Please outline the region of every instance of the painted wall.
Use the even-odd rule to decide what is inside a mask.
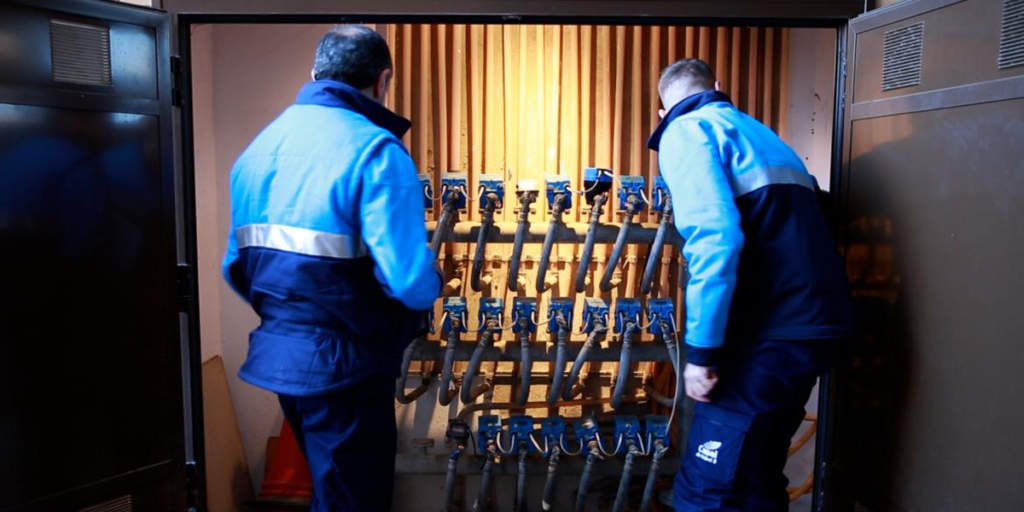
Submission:
[[[790,48],[787,111],[787,123],[784,137],[804,160],[805,164],[823,189],[828,189],[830,173],[834,115],[836,43],[836,31],[832,29],[803,29],[790,31]]]

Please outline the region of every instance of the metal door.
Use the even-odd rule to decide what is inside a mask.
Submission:
[[[845,256],[860,316],[861,335],[835,377],[833,437],[825,486],[832,511],[1010,511],[1024,508],[1024,488],[1018,481],[1024,470],[1024,408],[1020,406],[1024,390],[1024,113],[1024,0],[911,0],[852,21],[850,31],[842,175]]]
[[[177,300],[171,86],[167,15],[105,1],[0,2],[0,393],[0,510],[181,511],[186,509],[186,449],[181,330]]]

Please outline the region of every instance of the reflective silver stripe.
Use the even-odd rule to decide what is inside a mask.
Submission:
[[[329,233],[302,228],[271,224],[253,224],[235,228],[235,234],[238,248],[261,247],[307,255],[343,259],[349,259],[367,256],[369,252],[359,237],[349,235]]]
[[[770,185],[777,185],[790,184],[803,186],[814,192],[816,181],[807,171],[779,167],[756,170],[732,177],[734,196],[739,197]]]

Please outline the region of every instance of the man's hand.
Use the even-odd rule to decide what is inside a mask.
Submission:
[[[709,396],[717,383],[718,377],[714,372],[712,368],[699,366],[693,364],[687,363],[683,375],[686,393],[690,397],[699,402],[711,402]]]

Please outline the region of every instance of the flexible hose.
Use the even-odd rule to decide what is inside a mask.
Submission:
[[[631,347],[634,335],[637,328],[635,322],[627,322],[623,331],[618,373],[611,402],[612,407],[617,409],[621,406],[627,381],[630,373],[631,355]]]
[[[529,229],[530,224],[529,220],[530,206],[536,199],[535,193],[531,192],[526,192],[521,197],[521,208],[518,217],[517,229],[515,235],[513,249],[510,262],[508,281],[508,286],[509,290],[514,292],[518,291],[518,280],[519,270],[525,236]]]
[[[494,334],[493,330],[496,323],[494,320],[487,320],[486,328],[481,332],[479,341],[474,350],[463,378],[463,382],[461,390],[461,400],[463,404],[471,403],[476,398],[473,394],[473,389],[472,382],[479,370],[484,351],[492,344]]]
[[[455,204],[459,197],[460,192],[452,191],[448,196],[442,210],[441,214],[431,241],[431,249],[435,256],[438,252],[441,244],[446,237],[451,227],[452,222],[456,209]]]
[[[585,288],[585,280],[591,261],[594,246],[596,239],[596,233],[600,218],[603,212],[602,208],[607,198],[607,194],[601,194],[596,196],[590,213],[589,226],[575,281],[575,289],[577,293],[582,293]]]
[[[450,328],[446,345],[442,371],[442,377],[438,396],[439,404],[442,406],[447,407],[458,393],[457,389],[452,388],[455,356],[456,349],[460,341],[460,321],[456,318],[450,318]]]
[[[518,449],[518,468],[516,494],[515,508],[516,512],[527,512],[527,505],[526,487],[527,479],[527,459],[529,451],[527,443],[521,442]]]
[[[591,439],[588,443],[588,448],[589,452],[585,464],[583,468],[578,487],[574,511],[576,512],[584,512],[586,497],[589,489],[593,468],[600,456],[599,449],[596,440]]]
[[[623,466],[618,489],[614,503],[613,502],[612,512],[623,512],[628,508],[627,504],[629,487],[631,478],[631,473],[634,463],[634,459],[640,453],[634,441],[630,440],[628,443],[628,449]]]
[[[557,474],[557,470],[559,462],[559,457],[561,452],[556,442],[551,452],[548,462],[547,472],[543,494],[542,503],[542,508],[545,512],[551,510],[554,497],[555,485]]]
[[[596,319],[594,327],[580,351],[577,355],[564,388],[563,395],[563,400],[571,400],[574,395],[574,388],[580,372],[586,360],[590,350],[596,345],[598,338],[606,332],[607,328],[600,319]]]
[[[522,317],[519,321],[520,327],[521,361],[521,378],[520,387],[516,402],[519,406],[528,402],[530,391],[532,367],[532,361],[530,351],[530,331],[528,327],[528,319]]]
[[[658,471],[661,461],[668,450],[661,440],[656,440],[654,444],[652,461],[649,469],[643,495],[640,506],[640,512],[649,512],[651,509],[651,502],[653,498],[656,482],[658,478]]]
[[[668,321],[662,319],[658,321],[662,338],[668,352],[673,369],[673,374],[677,376],[681,375],[682,370],[679,359],[680,352],[675,335],[671,333]],[[680,400],[683,396],[682,392],[683,384],[682,379],[677,378],[675,384],[675,392],[672,401]]]
[[[426,342],[426,336],[420,336],[413,340],[406,348],[403,352],[403,356],[400,371],[400,375],[396,382],[395,397],[398,402],[404,405],[412,403],[426,392],[425,388],[429,387],[430,378],[425,373],[420,385],[410,393],[406,394],[405,390],[408,374],[412,359],[416,351]]]
[[[493,441],[489,441],[487,451],[486,460],[482,470],[477,500],[474,504],[473,510],[477,511],[481,511],[485,510],[489,501],[489,490],[492,474],[493,466],[497,457],[496,450],[493,444]]]
[[[481,225],[478,234],[476,250],[473,262],[473,268],[471,278],[471,286],[473,290],[479,292],[481,288],[480,280],[485,260],[486,243],[494,221],[494,214],[497,204],[497,195],[490,193],[482,197],[485,203],[483,209]]]
[[[457,473],[457,469],[459,457],[464,446],[459,445],[455,448],[449,456],[445,481],[445,499],[443,512],[454,512],[454,502],[455,486]]]
[[[627,201],[627,205],[622,226],[620,229],[609,260],[600,283],[600,290],[607,292],[612,288],[611,281],[625,248],[628,235],[633,219],[637,212],[636,207],[636,196],[631,195]]]
[[[552,207],[552,215],[550,219],[548,229],[544,240],[543,247],[538,267],[538,272],[536,282],[536,292],[543,293],[546,286],[546,275],[549,264],[551,251],[552,251],[557,231],[561,221],[563,210],[562,206],[564,202],[565,194],[556,194],[554,200]]]
[[[648,295],[651,290],[655,273],[662,253],[671,215],[671,205],[667,205],[661,215],[659,226],[653,243],[650,250],[641,284],[641,294]]]
[[[563,313],[557,313],[556,320],[559,327],[557,332],[556,351],[556,357],[553,369],[553,375],[550,389],[547,398],[547,402],[550,406],[556,403],[559,395],[562,391],[565,370],[565,366],[567,362],[567,337],[568,331],[565,319]]]

